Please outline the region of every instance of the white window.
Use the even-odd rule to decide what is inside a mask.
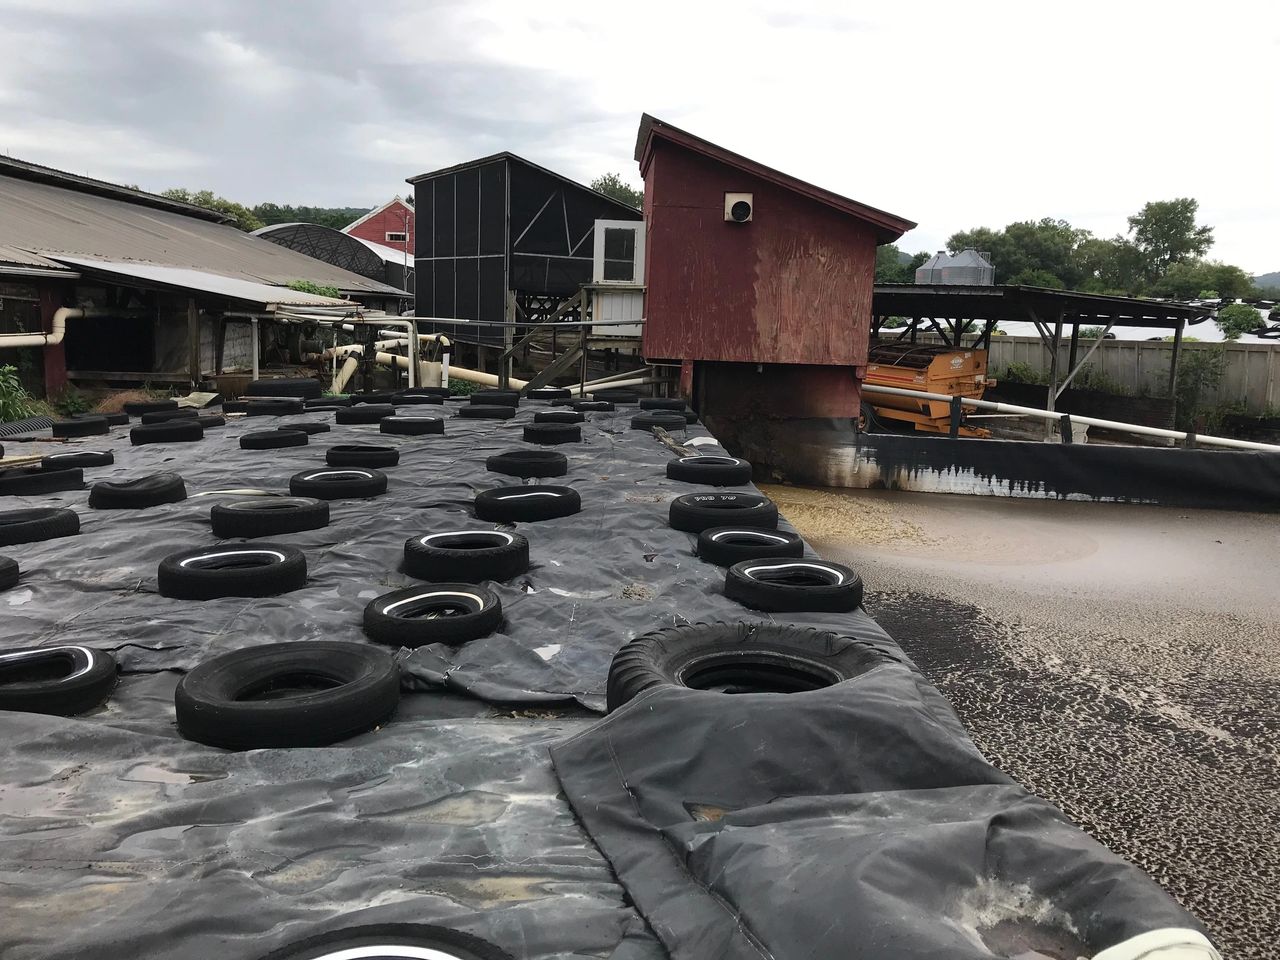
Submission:
[[[403,232],[386,232],[385,237],[386,241],[391,242],[407,242],[407,233]]]
[[[644,284],[644,264],[645,224],[641,221],[626,221],[596,220],[594,234],[594,259],[593,282],[639,285]]]

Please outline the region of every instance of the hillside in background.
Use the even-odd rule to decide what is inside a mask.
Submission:
[[[1254,285],[1261,288],[1280,288],[1280,271],[1277,271],[1253,277]]]

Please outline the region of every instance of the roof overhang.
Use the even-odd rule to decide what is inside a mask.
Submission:
[[[309,294],[278,286],[186,268],[139,262],[124,262],[60,256],[62,262],[75,265],[84,272],[155,288],[211,295],[269,308],[305,306],[318,307],[334,307],[355,306],[351,301]]]
[[[1182,323],[1195,324],[1215,316],[1213,307],[1021,285],[875,284],[873,291],[873,311],[875,315],[947,319],[1024,321],[1033,317],[1041,322],[1051,323],[1061,319],[1064,324],[1093,324],[1113,322],[1122,326],[1175,329]]]
[[[647,175],[656,142],[662,140],[699,154],[864,221],[873,227],[882,243],[893,242],[918,224],[882,210],[866,205],[771,168],[646,114],[642,114],[635,149],[635,160],[639,162],[642,175]]]

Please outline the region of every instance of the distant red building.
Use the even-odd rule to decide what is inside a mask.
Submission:
[[[412,260],[414,253],[414,208],[397,196],[390,201],[346,226],[342,232],[398,250],[406,250]]]
[[[756,433],[762,421],[849,420],[859,414],[861,380],[866,368],[876,247],[896,240],[915,223],[806,183],[645,115],[640,126],[635,154],[645,181],[644,214],[647,225],[645,266],[646,308],[643,347],[646,360],[680,362],[682,389],[725,442]]]

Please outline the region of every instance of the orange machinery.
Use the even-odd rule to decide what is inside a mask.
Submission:
[[[945,395],[981,399],[986,388],[997,382],[987,378],[988,351],[945,346],[891,342],[873,343],[869,351],[865,385],[895,387]],[[892,421],[892,426],[937,433],[948,433],[950,429],[950,404],[940,401],[867,393],[864,406],[870,406],[871,417],[864,416],[864,420]],[[987,437],[991,434],[983,428],[961,424],[960,436]]]

